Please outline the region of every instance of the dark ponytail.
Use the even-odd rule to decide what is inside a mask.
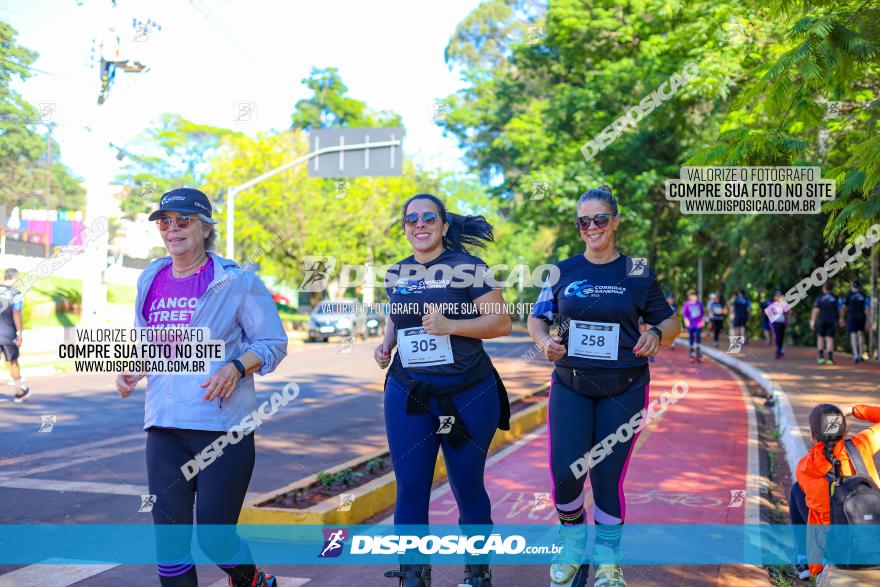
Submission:
[[[465,216],[448,212],[440,199],[431,194],[417,194],[406,201],[402,210],[402,220],[406,213],[407,209],[411,202],[421,199],[429,200],[436,205],[441,222],[449,224],[447,232],[443,239],[443,244],[445,248],[456,252],[469,253],[468,247],[473,246],[483,248],[490,242],[494,242],[493,228],[482,215],[472,216]]]
[[[823,443],[824,447],[823,452],[830,464],[834,461],[833,449],[839,441],[845,438],[847,429],[845,414],[836,406],[832,404],[820,404],[813,408],[809,417],[811,434],[817,441]]]
[[[578,204],[579,205],[587,200],[598,200],[607,204],[613,215],[618,215],[618,205],[616,200],[612,193],[612,189],[608,184],[604,184],[597,188],[588,190],[579,197]]]

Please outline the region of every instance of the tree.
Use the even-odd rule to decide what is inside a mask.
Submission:
[[[329,68],[313,68],[309,77],[302,80],[303,84],[314,92],[311,97],[297,102],[293,113],[291,128],[305,130],[343,126],[364,127],[402,126],[400,116],[387,111],[373,112],[364,102],[347,96],[348,89],[339,76],[337,68]]]
[[[150,128],[146,130],[125,149],[126,159],[123,171],[114,181],[123,187],[121,209],[130,218],[155,209],[157,196],[173,188],[186,186],[197,187],[202,185],[211,169],[210,161],[219,154],[224,138],[238,134],[232,130],[200,124],[186,119],[177,114],[166,113]]]
[[[41,119],[41,112],[10,87],[14,79],[25,80],[31,76],[30,65],[37,59],[37,52],[17,45],[17,31],[7,23],[0,22],[0,60],[4,64],[0,69],[0,202],[11,208],[15,206],[28,206],[38,208],[63,208],[74,209],[83,206],[85,192],[79,182],[60,161],[60,149],[57,143],[35,129],[42,127],[44,133],[48,133],[50,121]],[[52,165],[49,169],[47,156],[51,153]],[[46,191],[50,184],[52,193]]]

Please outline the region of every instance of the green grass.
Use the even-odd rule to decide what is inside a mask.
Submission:
[[[136,286],[131,285],[113,284],[107,284],[107,297],[109,303],[122,304],[134,304],[136,300],[137,290]]]
[[[70,312],[60,313],[55,312],[25,321],[25,328],[30,329],[46,327],[69,326],[74,326],[78,325],[81,319],[80,314]]]

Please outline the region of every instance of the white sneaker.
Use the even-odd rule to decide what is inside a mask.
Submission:
[[[29,397],[30,393],[29,387],[24,385],[20,387],[18,395],[16,394],[13,401],[16,403],[22,403]]]
[[[550,570],[551,585],[566,585],[570,584],[581,565],[581,561],[586,546],[587,530],[587,525],[582,523],[574,525],[560,525],[558,542],[562,547],[561,552],[554,555]]]
[[[624,579],[620,565],[614,564],[600,564],[596,566],[594,582],[594,587],[628,587]]]

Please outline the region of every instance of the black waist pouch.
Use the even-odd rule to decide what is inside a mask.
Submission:
[[[570,388],[577,394],[588,397],[606,397],[618,395],[634,388],[640,388],[648,385],[650,381],[650,373],[648,365],[629,368],[609,369],[574,369],[558,365],[553,372],[554,379],[560,383]]]

